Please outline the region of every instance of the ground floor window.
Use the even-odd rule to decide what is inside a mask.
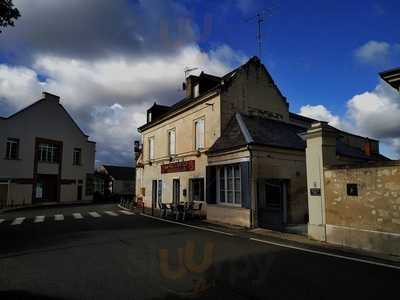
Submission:
[[[222,204],[237,205],[241,205],[241,186],[240,165],[228,165],[226,166],[222,166],[217,168],[217,195],[218,203]]]
[[[194,178],[189,180],[190,199],[193,201],[204,201],[204,178]]]

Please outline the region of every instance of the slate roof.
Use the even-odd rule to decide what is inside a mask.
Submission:
[[[305,141],[298,135],[306,130],[306,128],[284,122],[257,116],[250,116],[238,113],[230,120],[230,121],[221,136],[208,151],[209,153],[213,153],[225,150],[237,148],[252,144],[253,145],[260,145],[283,148],[304,151],[306,146]],[[252,140],[247,142],[246,137],[240,127],[240,124],[237,119],[239,114]]]
[[[254,63],[260,63],[262,68],[264,68],[266,73],[270,78],[273,83],[273,80],[271,76],[268,71],[262,63],[261,65],[260,59],[256,56],[254,56],[245,63],[224,75],[220,77],[202,72],[201,76],[209,77],[216,81],[220,80],[219,84],[195,98],[191,97],[186,97],[177,102],[171,106],[169,110],[159,118],[155,119],[150,122],[143,125],[138,128],[139,131],[149,128],[158,121],[163,118],[167,116],[175,111],[192,103],[196,101],[200,97],[212,92],[220,90],[224,86],[228,86],[237,76],[240,72],[246,68],[249,64]],[[280,94],[282,98],[286,99],[281,92],[277,86],[275,86],[276,90]]]
[[[302,138],[300,134],[305,132],[307,129],[303,127],[280,121],[257,116],[248,116],[237,112],[231,119],[221,136],[208,151],[208,153],[215,153],[244,147],[248,145],[258,145],[303,151],[306,149],[306,141]],[[336,149],[337,156],[338,155],[364,160],[371,160],[375,161],[390,160],[381,154],[374,154],[368,157],[361,149],[345,144],[342,140],[338,139]],[[241,121],[245,128],[241,128]],[[342,132],[337,130],[339,134]]]
[[[116,180],[120,180],[133,181],[135,178],[135,168],[131,167],[116,166],[108,165],[103,165],[104,169],[106,170],[108,174]]]
[[[362,149],[355,147],[353,147],[343,142],[342,140],[338,139],[336,143],[336,151],[337,155],[338,155],[359,159],[365,160],[382,161],[386,161],[385,160],[389,161],[390,159],[381,154],[373,154],[370,156],[366,155],[362,150]]]

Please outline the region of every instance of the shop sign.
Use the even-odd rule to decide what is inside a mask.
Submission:
[[[195,160],[188,160],[190,161],[185,161],[170,163],[162,165],[161,166],[161,172],[162,174],[169,173],[186,172],[189,171],[194,171],[195,169]]]

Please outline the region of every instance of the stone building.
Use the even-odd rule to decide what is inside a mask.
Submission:
[[[143,198],[145,206],[157,208],[160,202],[198,201],[203,203],[203,213],[209,220],[249,227],[281,228],[293,224],[306,224],[308,220],[306,157],[305,153],[306,143],[302,134],[316,121],[290,112],[289,105],[267,70],[257,57],[253,57],[246,63],[221,77],[211,75],[203,72],[199,76],[190,75],[185,82],[186,97],[172,106],[154,105],[147,111],[147,123],[138,129],[141,135],[142,151],[137,161],[136,191],[137,197]],[[368,161],[380,159],[378,141],[346,133],[333,128],[341,138],[335,147],[335,154],[346,159],[355,159],[361,161]]]
[[[0,117],[0,203],[2,207],[11,206],[27,205],[46,202],[66,202],[92,199],[92,192],[91,175],[94,171],[95,143],[88,140],[88,136],[84,134],[61,104],[58,96],[44,92],[42,99],[8,117]]]
[[[123,199],[127,199],[132,200],[135,193],[135,179],[136,173],[135,168],[131,167],[121,166],[105,165],[101,165],[98,169],[96,173],[101,176],[97,176],[98,181],[103,180],[103,189],[102,194],[107,197],[112,197],[118,200]]]

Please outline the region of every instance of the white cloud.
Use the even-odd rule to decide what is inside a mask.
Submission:
[[[377,41],[371,40],[357,49],[354,54],[358,61],[369,64],[380,64],[385,62],[389,59],[391,48],[392,47],[389,43],[381,41]]]
[[[0,65],[0,99],[2,98],[10,106],[19,109],[29,104],[34,100],[38,100],[41,95],[41,83],[38,81],[36,72],[30,68],[22,67],[15,67],[4,65]]]
[[[342,126],[339,116],[333,115],[325,106],[321,105],[317,105],[313,106],[311,105],[301,106],[299,114],[308,117],[318,120],[325,121],[329,123],[332,126],[339,128],[343,127]]]
[[[378,139],[386,145],[389,150],[387,154],[397,153],[398,157],[400,156],[400,94],[382,80],[372,91],[368,91],[354,96],[347,101],[347,110],[345,116],[340,117],[331,113],[327,108],[322,105],[311,106],[309,105],[303,106],[300,110],[300,114],[306,116],[321,120],[328,121],[332,126],[364,136],[367,136]]]
[[[348,113],[348,118],[352,120],[354,125],[359,131],[364,132],[376,137],[385,138],[393,138],[400,137],[400,95],[392,88],[384,82],[382,80],[374,90],[365,92],[354,96],[347,103]]]
[[[208,72],[212,74],[221,75],[229,71],[245,58],[225,45],[208,52],[204,52],[196,45],[190,45],[183,48],[174,55],[138,57],[113,56],[95,60],[75,59],[59,56],[46,55],[36,56],[31,68],[25,67],[10,67],[6,65],[0,65],[0,98],[16,110],[29,104],[38,99],[42,90],[48,91],[61,96],[61,102],[71,113],[85,132],[91,136],[97,143],[98,153],[98,160],[105,162],[112,160],[119,163],[132,161],[132,147],[133,141],[137,136],[136,128],[145,122],[144,115],[147,108],[155,101],[162,104],[173,104],[182,98],[184,94],[180,89],[181,83],[184,79],[184,70],[185,66],[198,67],[200,71]],[[37,77],[38,73],[45,76],[47,80],[40,82]]]

